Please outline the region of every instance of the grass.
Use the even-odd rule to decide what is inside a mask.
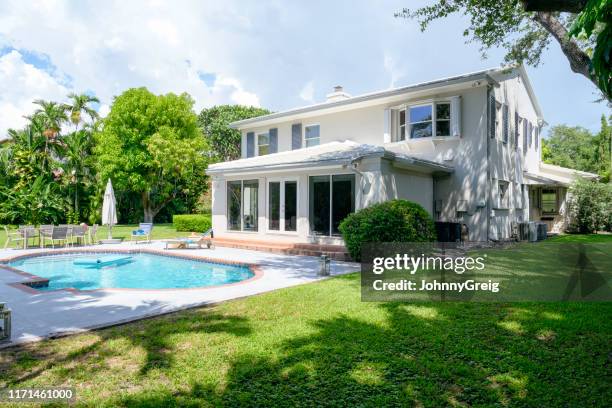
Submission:
[[[433,303],[376,303],[360,302],[360,277],[354,274],[225,303],[84,334],[32,344],[0,352],[0,387],[64,386],[75,388],[78,396],[77,405],[101,407],[128,406],[145,407],[168,406],[427,406],[607,406],[612,398],[610,383],[610,346],[612,342],[612,303]],[[544,258],[553,254],[530,244]],[[520,272],[521,264],[516,263],[513,273]]]
[[[191,234],[188,232],[177,232],[171,223],[166,224],[155,224],[152,233],[152,239],[166,239],[180,237],[185,237]],[[122,238],[129,241],[132,230],[138,229],[138,224],[133,225],[117,225],[112,227],[112,236],[115,238]],[[107,238],[108,230],[107,226],[100,226],[96,235],[98,240]],[[4,229],[0,230],[0,248],[3,247],[6,240],[6,234]],[[10,245],[15,248],[15,242]],[[30,241],[31,246],[32,241]]]

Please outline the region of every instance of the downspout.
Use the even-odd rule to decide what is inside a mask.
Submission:
[[[491,129],[491,120],[494,120],[493,113],[491,110],[491,106],[490,99],[492,92],[493,87],[490,85],[487,86],[486,103],[487,115],[485,137],[486,141],[487,153],[486,162],[487,160],[486,171],[487,176],[486,201],[486,231],[487,241],[491,240],[490,234],[491,200],[491,186],[492,182],[491,179],[490,156],[490,140],[491,136],[489,133]]]

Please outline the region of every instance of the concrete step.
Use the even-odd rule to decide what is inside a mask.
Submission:
[[[315,256],[328,255],[332,260],[347,261],[351,259],[345,247],[340,245],[310,244],[312,243],[288,243],[276,241],[251,240],[220,237],[212,240],[215,246],[226,247],[284,254],[310,256]]]

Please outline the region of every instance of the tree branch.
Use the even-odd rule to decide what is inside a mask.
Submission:
[[[523,4],[525,11],[556,11],[563,12],[578,13],[582,11],[586,5],[587,0],[521,0]]]
[[[599,89],[597,80],[591,71],[591,61],[589,56],[583,51],[582,51],[577,43],[569,37],[568,32],[561,22],[549,12],[535,12],[533,19],[552,35],[559,43],[562,51],[565,55],[570,63],[570,67],[573,72],[583,75],[588,79]]]

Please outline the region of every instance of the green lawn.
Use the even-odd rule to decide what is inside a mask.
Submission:
[[[610,356],[612,340],[612,303],[361,303],[358,275],[354,274],[243,299],[71,337],[47,341],[0,352],[0,387],[57,386],[75,387],[81,406],[374,406],[538,406],[607,406],[612,398],[610,383]],[[533,243],[532,248],[546,258],[546,250]],[[522,266],[516,263],[514,273]]]
[[[152,239],[162,239],[180,237],[185,237],[191,234],[189,232],[177,232],[171,223],[167,224],[155,224],[153,230]],[[117,225],[112,228],[112,236],[115,238],[123,238],[129,241],[132,230],[138,229],[138,224],[132,225]],[[107,226],[100,226],[96,235],[98,239],[102,239],[107,238],[108,230]],[[4,228],[0,226],[0,248],[4,247],[6,240],[6,234]],[[13,242],[12,247],[16,246]]]

